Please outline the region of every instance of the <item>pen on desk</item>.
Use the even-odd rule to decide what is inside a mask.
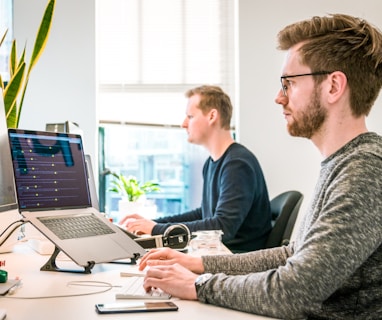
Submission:
[[[120,275],[122,277],[144,277],[145,275],[144,273],[140,273],[128,272],[121,272]]]
[[[13,295],[17,289],[19,289],[22,285],[21,280],[18,280],[15,284],[15,285],[10,288],[7,293],[9,295]]]

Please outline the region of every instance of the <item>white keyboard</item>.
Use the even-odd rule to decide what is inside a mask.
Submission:
[[[163,300],[170,299],[171,295],[159,290],[153,290],[147,293],[143,287],[144,276],[131,276],[124,278],[126,280],[122,287],[116,294],[116,299],[152,299]]]

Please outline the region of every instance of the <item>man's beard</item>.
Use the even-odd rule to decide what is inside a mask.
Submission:
[[[306,108],[306,109],[295,114],[293,118],[293,122],[287,124],[287,128],[290,135],[298,137],[304,137],[310,139],[320,128],[324,122],[327,116],[327,112],[321,105],[319,97],[319,87],[314,92],[310,104]]]

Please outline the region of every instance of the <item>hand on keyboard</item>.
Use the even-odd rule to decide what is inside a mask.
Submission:
[[[151,290],[150,292],[146,292],[143,286],[144,277],[140,275],[141,276],[132,276],[124,278],[126,280],[123,284],[122,288],[116,293],[116,299],[154,299],[163,300],[170,299],[171,295],[164,292],[159,289]]]

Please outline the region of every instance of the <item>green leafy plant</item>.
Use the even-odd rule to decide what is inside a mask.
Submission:
[[[133,202],[136,201],[143,195],[150,192],[159,192],[160,188],[159,184],[153,181],[149,181],[142,183],[139,182],[136,177],[132,176],[127,177],[121,174],[111,172],[110,174],[115,178],[110,182],[112,186],[109,189],[110,192],[114,192],[126,197],[129,201]]]
[[[20,58],[17,58],[17,53],[16,40],[13,40],[11,48],[9,65],[10,71],[10,79],[7,85],[5,85],[0,75],[0,84],[3,94],[7,123],[7,127],[12,128],[16,128],[18,127],[24,99],[31,71],[39,59],[46,45],[51,27],[54,9],[55,7],[55,0],[49,0],[45,10],[35,41],[32,54],[30,59],[29,66],[27,66],[25,60],[26,50],[25,46],[21,54]],[[1,39],[0,46],[3,42],[7,34],[7,30]],[[18,100],[19,93],[21,93],[21,98]]]

